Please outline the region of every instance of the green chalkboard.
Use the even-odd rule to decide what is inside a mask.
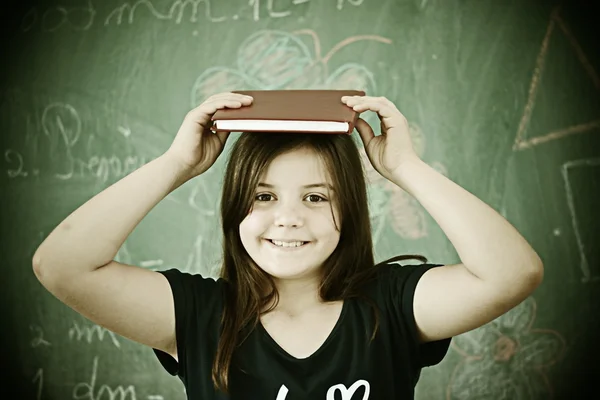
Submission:
[[[187,111],[213,93],[238,89],[351,88],[391,99],[409,119],[415,147],[425,161],[500,212],[524,235],[545,261],[545,281],[532,296],[508,314],[479,329],[455,338],[443,363],[424,370],[417,388],[417,399],[532,399],[575,398],[599,372],[593,356],[600,331],[600,279],[598,194],[600,186],[600,53],[594,41],[597,31],[592,6],[523,0],[225,0],[57,0],[19,3],[2,11],[2,87],[0,93],[0,202],[2,273],[1,281],[3,389],[20,389],[19,400],[185,399],[182,383],[164,372],[150,350],[92,324],[59,302],[41,286],[32,272],[31,259],[39,243],[66,216],[92,196],[166,150]],[[116,259],[150,269],[178,268],[216,278],[220,260],[218,205],[225,156],[211,170],[174,191],[143,220],[122,247]],[[422,254],[435,263],[458,263],[456,252],[435,222],[412,197],[372,175],[369,192],[377,261],[399,254]],[[377,117],[370,112],[363,116],[378,130]],[[239,136],[232,134],[228,146]]]

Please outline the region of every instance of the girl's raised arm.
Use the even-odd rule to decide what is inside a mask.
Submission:
[[[250,103],[252,99],[238,94],[226,93],[210,97],[186,116],[170,148],[163,154],[102,191],[73,212],[48,235],[35,252],[32,262],[35,275],[48,290],[61,301],[91,321],[127,338],[166,352],[176,357],[175,319],[172,293],[168,281],[162,274],[134,266],[119,263],[112,260],[129,235],[150,210],[172,191],[188,180],[206,171],[222,152],[228,133],[213,134],[209,129],[210,117],[219,108],[237,108]]]

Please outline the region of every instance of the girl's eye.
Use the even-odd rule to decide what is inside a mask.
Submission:
[[[307,198],[311,198],[315,201],[310,201],[313,202],[322,202],[326,201],[326,199],[318,195],[312,194],[310,195],[308,195]]]
[[[315,203],[328,201],[326,199],[318,195],[312,194],[305,197],[310,200],[308,202]],[[271,201],[272,195],[270,194],[262,193],[264,194],[260,194],[256,195],[255,200],[261,202],[266,202]]]
[[[272,197],[272,195],[268,194],[260,194],[255,197],[255,200],[263,202],[265,201],[270,201],[268,199],[266,200],[264,198],[264,196],[270,197],[268,196]]]

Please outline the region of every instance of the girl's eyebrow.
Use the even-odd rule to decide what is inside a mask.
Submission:
[[[313,183],[315,184],[311,184],[302,186],[302,188],[306,189],[313,188],[321,187],[322,188],[327,188],[332,191],[334,191],[334,189],[332,185],[328,183]],[[261,182],[257,184],[260,187],[270,188],[273,189],[277,186]]]

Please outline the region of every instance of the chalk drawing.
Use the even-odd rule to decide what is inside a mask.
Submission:
[[[565,342],[560,333],[552,330],[531,328],[535,320],[537,306],[535,300],[530,297],[513,309],[495,320],[479,328],[456,337],[451,341],[451,347],[464,358],[455,366],[446,390],[446,400],[483,398],[506,399],[552,398],[552,388],[545,374],[545,369],[555,364],[563,357]]]
[[[412,240],[428,237],[427,218],[426,211],[417,200],[395,184],[386,179],[375,170],[368,159],[365,150],[361,146],[359,150],[363,167],[366,172],[369,200],[369,207],[373,233],[372,234],[374,247],[378,243],[384,233],[384,228],[389,225],[399,237]],[[416,124],[410,123],[410,134],[417,154],[422,157],[425,151],[425,137],[420,128]],[[446,168],[442,163],[435,161],[430,164],[435,170],[446,176],[448,173]]]
[[[357,63],[350,63],[341,66],[330,76],[328,69],[328,63],[335,54],[344,48],[362,41],[372,41],[384,44],[392,44],[391,40],[380,36],[370,35],[352,36],[338,43],[325,55],[321,55],[320,39],[313,30],[304,29],[290,33],[272,30],[260,30],[251,35],[239,45],[237,52],[236,68],[215,66],[205,70],[195,81],[191,95],[191,106],[196,107],[209,96],[215,93],[234,90],[241,87],[253,89],[334,88],[352,83],[354,89],[361,89],[375,93],[377,89],[373,74],[364,66]],[[306,36],[312,39],[313,45],[312,51],[299,37]]]
[[[556,6],[553,10],[537,57],[534,72],[530,83],[527,101],[522,114],[515,140],[513,146],[513,150],[517,151],[527,149],[540,144],[559,139],[576,134],[587,132],[600,128],[600,119],[591,121],[568,127],[539,136],[527,139],[524,137],[530,121],[546,60],[550,39],[557,25],[566,37],[576,53],[578,59],[593,82],[597,90],[600,90],[600,78],[588,59],[578,42],[570,31],[560,15],[560,6]]]
[[[581,279],[583,283],[600,281],[600,270],[597,265],[593,271],[589,264],[586,253],[594,249],[586,249],[582,239],[578,221],[582,218],[587,218],[588,216],[578,215],[574,203],[575,192],[572,188],[569,178],[569,171],[575,168],[591,168],[600,166],[600,158],[595,158],[591,159],[584,159],[569,161],[563,164],[561,168],[561,174],[563,178],[565,187],[566,198],[575,237],[580,258],[579,266],[582,274]]]

